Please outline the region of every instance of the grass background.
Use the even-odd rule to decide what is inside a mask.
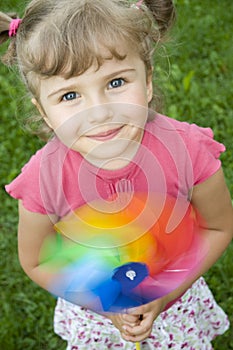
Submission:
[[[162,68],[157,69],[158,75],[157,82],[164,92],[166,104],[165,112],[172,117],[196,123],[202,126],[209,126],[214,130],[216,139],[225,143],[227,150],[222,158],[227,184],[233,197],[233,160],[232,156],[233,124],[233,109],[232,88],[233,74],[232,63],[233,4],[232,0],[176,0],[178,19],[173,32],[173,41],[168,45],[169,61],[165,58]],[[0,349],[5,350],[50,350],[65,349],[65,344],[53,334],[53,312],[55,301],[49,294],[32,283],[22,271],[19,265],[17,255],[17,203],[5,194],[4,185],[13,179],[27,160],[42,144],[39,140],[29,135],[21,126],[19,119],[30,113],[30,106],[27,95],[15,74],[0,64],[0,157],[1,161],[0,172],[1,190],[0,213],[0,249],[1,253],[0,266]],[[231,244],[226,252],[214,267],[205,276],[217,300],[233,323],[233,299],[232,295],[233,281],[233,264],[232,260],[233,248]],[[214,341],[215,350],[228,350],[233,349],[233,332],[232,325],[230,330]],[[9,0],[0,5],[0,9],[4,11],[17,11],[21,15],[26,1]],[[0,51],[4,52],[6,46],[4,44]]]

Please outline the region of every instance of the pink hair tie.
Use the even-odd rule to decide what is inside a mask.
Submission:
[[[136,7],[140,9],[143,3],[143,0],[141,0],[136,3]]]
[[[21,19],[13,19],[10,24],[9,33],[9,37],[11,37],[16,36],[17,32],[18,29],[22,21]]]
[[[143,3],[143,0],[141,0],[136,3],[131,5],[131,7],[135,8],[136,9],[140,9]]]

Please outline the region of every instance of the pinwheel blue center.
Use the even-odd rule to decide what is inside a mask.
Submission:
[[[146,264],[141,263],[137,262],[131,262],[133,263],[129,263],[122,265],[114,270],[114,273],[112,279],[117,281],[120,283],[122,292],[127,295],[131,290],[139,285],[149,274]]]

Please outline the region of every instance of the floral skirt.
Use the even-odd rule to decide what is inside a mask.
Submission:
[[[160,349],[165,350],[169,349],[178,350],[182,349],[189,350],[212,350],[211,342],[216,336],[224,333],[229,327],[229,322],[227,316],[215,301],[212,294],[203,278],[200,278],[175,304],[166,311],[162,312],[154,322],[153,329],[151,336],[140,343],[141,350],[152,349]],[[116,349],[135,350],[136,348],[134,343],[124,341],[121,337],[120,333],[112,324],[110,320],[102,316],[78,306],[72,304],[62,299],[58,299],[57,305],[55,311],[54,325],[55,333],[68,342],[67,350],[93,350]]]

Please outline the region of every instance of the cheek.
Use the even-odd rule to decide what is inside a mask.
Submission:
[[[149,90],[148,89],[146,85],[142,86],[142,84],[135,89],[131,95],[133,101],[137,104],[147,107],[148,105],[148,100],[150,96]]]
[[[75,122],[75,118],[73,118],[74,113],[67,113],[67,111],[58,106],[47,106],[45,105],[44,109],[45,113],[45,117],[44,118],[46,123],[56,132],[56,130],[64,128],[65,131],[68,127],[70,127]]]
[[[128,103],[122,104],[118,107],[118,112],[123,116],[122,121],[126,124],[132,125],[132,126],[140,129],[144,129],[146,122],[148,118],[148,108],[147,103],[142,103],[145,101],[145,97],[140,99],[139,95],[135,102],[133,100]],[[121,109],[119,108],[121,105]]]
[[[54,132],[57,136],[67,147],[72,148],[75,143],[86,133],[87,133],[90,128],[88,121],[88,117],[89,109],[78,113],[67,113],[67,110],[63,111],[60,109],[56,111],[54,108],[52,115],[50,115],[48,119],[51,126]]]
[[[54,131],[57,136],[67,147],[72,148],[72,146],[77,140],[80,136],[81,132],[80,133],[81,128],[79,119],[74,116],[66,119],[60,119],[53,121],[52,125]]]

